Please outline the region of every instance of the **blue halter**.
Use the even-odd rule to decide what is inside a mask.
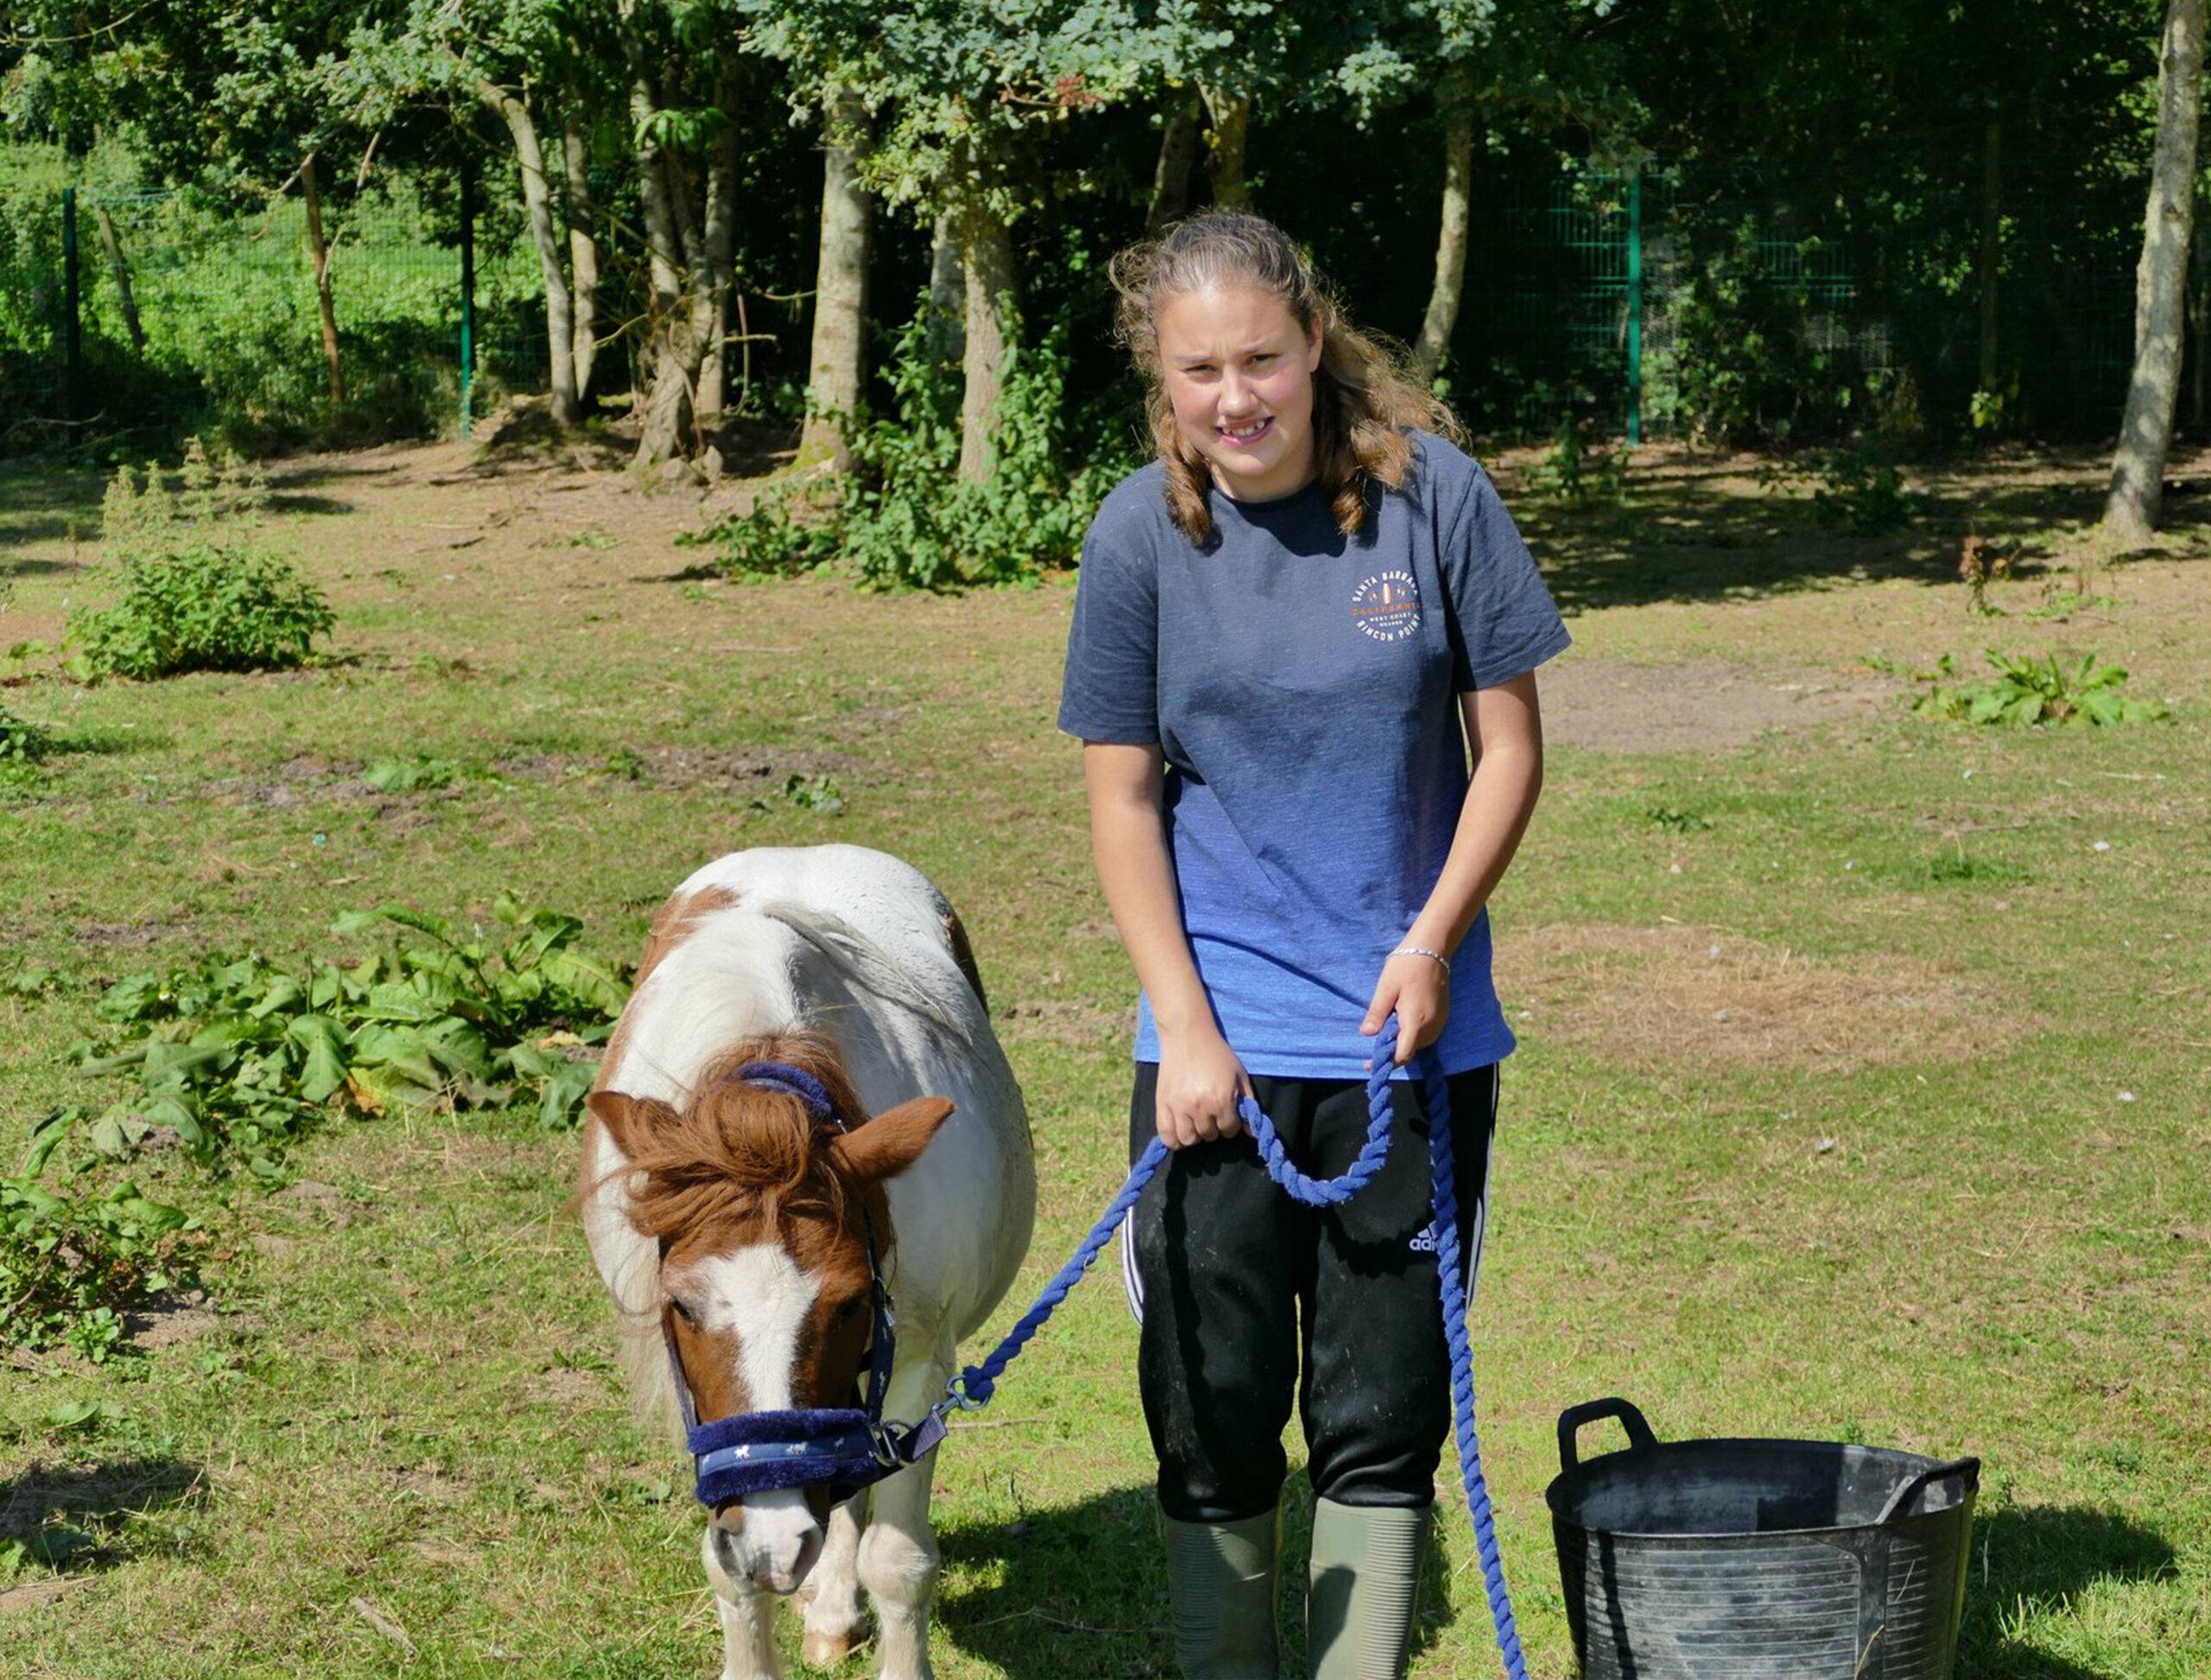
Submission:
[[[944,1414],[934,1410],[913,1425],[884,1420],[884,1407],[895,1355],[895,1322],[871,1229],[868,1247],[873,1318],[865,1407],[806,1408],[742,1413],[702,1424],[699,1421],[676,1345],[670,1309],[662,1311],[663,1336],[694,1466],[696,1498],[709,1507],[772,1489],[827,1485],[834,1503],[920,1460],[948,1433]],[[752,1085],[797,1097],[816,1121],[845,1128],[821,1081],[805,1070],[785,1063],[757,1061],[742,1065],[732,1076]]]

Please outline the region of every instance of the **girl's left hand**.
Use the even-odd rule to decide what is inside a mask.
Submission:
[[[1391,1012],[1398,1017],[1398,1035],[1394,1060],[1401,1067],[1436,1039],[1448,1020],[1450,1001],[1448,971],[1432,957],[1399,953],[1386,960],[1359,1031],[1366,1037],[1377,1036]]]

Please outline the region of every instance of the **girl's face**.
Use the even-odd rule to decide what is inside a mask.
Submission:
[[[1206,461],[1222,491],[1235,500],[1269,500],[1299,490],[1314,477],[1313,376],[1322,355],[1321,336],[1302,332],[1287,305],[1270,291],[1231,282],[1169,295],[1155,317],[1164,386],[1180,434]]]

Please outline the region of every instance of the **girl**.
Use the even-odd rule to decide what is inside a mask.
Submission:
[[[1130,1148],[1160,1136],[1175,1150],[1133,1214],[1128,1280],[1142,1322],[1138,1376],[1159,1472],[1176,1652],[1189,1680],[1273,1680],[1283,1430],[1296,1394],[1316,1502],[1307,1613],[1311,1671],[1319,1680],[1401,1675],[1449,1399],[1432,1239],[1425,1109],[1416,1081],[1392,1084],[1397,1138],[1380,1176],[1345,1208],[1320,1212],[1291,1202],[1239,1136],[1238,1098],[1256,1098],[1305,1172],[1340,1174],[1359,1149],[1367,1123],[1365,1044],[1395,1011],[1399,1067],[1430,1050],[1448,1075],[1471,1289],[1500,1060],[1514,1044],[1492,989],[1486,904],[1535,807],[1543,764],[1534,669],[1569,642],[1531,559],[1483,470],[1445,438],[1457,423],[1349,323],[1283,231],[1251,215],[1210,214],[1116,260],[1122,334],[1147,381],[1158,457],[1107,498],[1086,539],[1058,723],[1082,740],[1095,865],[1141,985]]]

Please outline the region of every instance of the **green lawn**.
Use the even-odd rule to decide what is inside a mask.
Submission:
[[[1500,984],[1523,1046],[1509,1065],[1476,1343],[1488,1468],[1533,1673],[1572,1672],[1543,1498],[1562,1407],[1623,1393],[1666,1436],[1784,1433],[1984,1458],[1961,1672],[2008,1680],[2192,1680],[2211,1671],[2211,961],[2203,926],[2211,867],[2211,539],[2189,514],[2163,554],[2106,558],[2072,523],[2094,510],[2094,461],[2023,458],[1934,476],[1916,527],[1886,539],[1823,531],[1800,496],[1674,456],[1620,509],[1567,510],[1514,494],[1578,638],[1552,684],[1550,780],[1532,835],[1495,905]],[[681,580],[692,509],[535,454],[482,464],[453,445],[304,460],[276,472],[274,523],[336,602],[338,658],[305,675],[73,687],[34,652],[0,701],[76,746],[0,804],[0,977],[38,962],[59,986],[0,1000],[0,1163],[51,1108],[119,1094],[70,1062],[105,983],[210,951],[358,954],[332,917],[384,901],[482,917],[502,887],[586,917],[590,949],[633,959],[653,905],[699,861],[736,846],[839,839],[884,846],[925,867],[962,909],[1035,1121],[1043,1205],[1015,1315],[1119,1182],[1130,979],[1090,873],[1074,750],[1050,727],[1072,582],[955,599],[862,596],[822,580],[739,586]],[[682,1462],[632,1427],[609,1358],[610,1323],[569,1203],[574,1142],[520,1111],[334,1122],[291,1152],[285,1185],[211,1179],[173,1154],[86,1165],[95,1187],[125,1175],[200,1216],[206,1303],[162,1314],[102,1369],[56,1352],[0,1364],[0,1543],[45,1534],[67,1561],[0,1575],[0,1674],[703,1676],[719,1655]],[[1129,1318],[1110,1271],[1074,1297],[939,1462],[939,1673],[1029,1679],[1171,1673]],[[1912,718],[1910,675],[1947,650],[1972,673],[1983,649],[2096,650],[2176,720],[2132,730],[1992,731]],[[0,481],[0,644],[56,638],[67,605],[97,599],[98,482],[16,466]],[[1478,1565],[1454,1502],[1416,1674],[1495,1672]],[[1992,618],[1969,617],[1954,567],[1967,524],[2025,543]],[[369,761],[419,752],[458,767],[449,789],[380,795],[360,781]],[[1803,726],[1734,728],[1744,699],[1803,707]],[[790,777],[830,778],[835,815],[782,796]],[[1712,746],[1658,751],[1664,712]]]

